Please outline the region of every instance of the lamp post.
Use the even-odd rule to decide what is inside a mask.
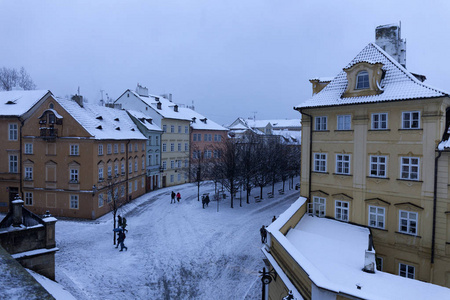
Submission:
[[[272,270],[266,272],[266,270],[264,266],[262,273],[260,270],[259,272],[261,277],[262,285],[262,300],[266,300],[269,298],[266,298],[266,286],[271,283],[272,280],[276,278],[276,275],[275,270],[272,269]]]

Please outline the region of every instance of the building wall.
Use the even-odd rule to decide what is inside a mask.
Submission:
[[[349,202],[349,222],[369,226],[369,205],[385,208],[385,225],[383,229],[371,228],[377,253],[383,260],[383,270],[397,275],[399,263],[404,263],[415,267],[416,279],[427,281],[450,287],[449,282],[445,282],[446,274],[445,269],[450,270],[450,258],[447,247],[449,240],[449,220],[448,213],[450,206],[448,198],[449,171],[448,156],[441,158],[437,201],[436,252],[434,267],[431,263],[431,254],[433,219],[433,200],[435,149],[442,137],[445,126],[445,110],[450,103],[448,98],[408,101],[386,102],[382,104],[367,104],[305,109],[304,112],[313,116],[328,116],[328,127],[326,131],[313,131],[312,153],[327,153],[327,172],[311,172],[311,197],[326,198],[325,216],[332,218],[336,218],[336,200]],[[302,119],[302,163],[301,196],[309,197],[309,169],[315,167],[309,165],[309,132],[311,125],[309,117],[304,115]],[[401,157],[416,157],[420,158],[419,169],[419,180],[406,180],[401,178]],[[418,214],[417,235],[412,235],[399,232],[399,210]],[[384,179],[370,175],[370,155],[387,157],[387,175]],[[420,129],[401,129],[403,111],[420,111]],[[344,175],[336,173],[336,154],[350,154],[350,175]],[[371,125],[372,113],[388,113],[388,130],[372,130]],[[337,131],[337,115],[351,115],[351,130]]]
[[[162,139],[162,143],[161,162],[162,166],[166,165],[165,171],[161,174],[162,186],[172,186],[182,184],[188,182],[189,152],[189,128],[190,122],[186,120],[170,119],[163,119],[161,122],[162,128],[166,127],[166,132],[163,132],[161,139]],[[174,166],[172,169],[172,162],[174,162]],[[174,132],[171,131],[173,125]],[[179,150],[179,143],[181,147]],[[171,148],[173,143],[173,149]]]

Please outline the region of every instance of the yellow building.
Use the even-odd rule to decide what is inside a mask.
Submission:
[[[322,89],[313,86],[313,97],[295,107],[302,115],[301,196],[307,200],[303,208],[307,214],[367,228],[373,238],[377,270],[450,288],[450,223],[449,178],[450,164],[448,148],[450,117],[450,99],[448,94],[424,84],[425,76],[411,73],[405,67],[404,41],[400,37],[400,27],[395,25],[379,26],[376,31],[376,43],[370,43]],[[311,276],[294,270],[292,279],[310,287]],[[300,224],[301,213],[285,229],[284,233]],[[298,290],[307,299],[312,293]],[[267,251],[272,253],[273,242]],[[357,294],[350,294],[357,298]]]

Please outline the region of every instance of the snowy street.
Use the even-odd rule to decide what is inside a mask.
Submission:
[[[59,220],[56,224],[56,235],[57,245],[60,249],[56,256],[56,280],[74,295],[78,299],[261,299],[261,283],[258,272],[263,266],[259,228],[263,225],[269,225],[273,216],[284,212],[299,196],[299,190],[289,190],[287,181],[284,195],[278,195],[278,190],[282,187],[280,182],[275,187],[275,197],[270,199],[266,196],[271,187],[264,188],[264,200],[256,204],[252,196],[249,204],[245,204],[244,192],[241,208],[237,198],[234,202],[234,209],[230,209],[230,198],[220,201],[219,213],[217,210],[217,201],[212,201],[206,209],[202,209],[201,199],[197,202],[197,185],[188,184],[162,189],[146,194],[120,209],[119,214],[126,217],[128,233],[125,241],[128,251],[119,252],[113,245],[113,221],[112,212],[96,220]],[[170,194],[172,190],[181,193],[182,198],[180,203],[170,204]],[[208,183],[200,187],[200,194],[207,192],[214,194],[214,184]],[[259,189],[254,189],[251,195],[259,195]],[[294,181],[294,185],[300,181],[298,176]]]

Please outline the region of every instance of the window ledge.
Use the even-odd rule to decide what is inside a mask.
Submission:
[[[392,130],[390,129],[370,129],[367,131],[372,132],[388,132]]]
[[[397,130],[399,131],[423,131],[423,128],[401,128],[399,129]]]
[[[330,132],[330,130],[313,130],[313,132]]]
[[[421,236],[407,233],[396,231],[395,232],[395,233],[408,236],[416,238],[421,238]]]
[[[384,177],[370,176],[366,176],[366,178],[371,179],[377,179],[386,180],[390,180],[390,178],[388,177]]]
[[[400,181],[411,182],[411,183],[415,182],[420,183],[424,183],[422,182],[424,181],[420,180],[404,179],[398,178],[395,180]]]
[[[312,173],[323,174],[329,174],[329,172],[313,171],[312,172]]]
[[[352,129],[343,129],[339,130],[341,129],[337,129],[333,131],[336,132],[354,132],[354,130]]]
[[[368,227],[371,229],[375,229],[381,231],[388,232],[388,230],[383,228],[374,227],[369,225]]]

